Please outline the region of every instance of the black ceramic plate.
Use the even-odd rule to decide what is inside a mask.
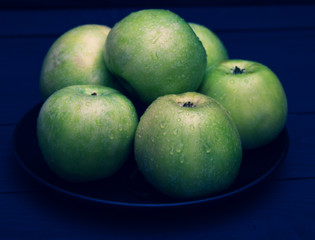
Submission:
[[[89,201],[106,205],[132,207],[153,208],[164,207],[188,206],[204,204],[208,204],[222,200],[250,189],[259,183],[274,171],[285,158],[289,145],[289,137],[286,129],[284,129],[277,139],[270,144],[260,149],[249,151],[244,151],[242,165],[238,177],[232,186],[224,192],[202,198],[185,201],[179,201],[163,195],[156,191],[152,186],[147,183],[138,169],[132,156],[118,173],[108,179],[87,183],[69,183],[58,178],[46,165],[41,154],[38,144],[36,134],[36,123],[41,105],[40,103],[27,113],[20,121],[15,130],[13,141],[14,153],[20,165],[33,177],[40,182],[54,190],[73,197]]]

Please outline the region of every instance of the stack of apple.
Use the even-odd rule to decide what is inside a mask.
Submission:
[[[204,26],[187,22],[173,12],[155,9],[138,11],[130,14],[115,25],[112,29],[101,25],[83,25],[70,30],[57,39],[46,55],[41,73],[40,86],[42,96],[45,100],[38,117],[37,132],[40,148],[49,167],[60,177],[68,181],[83,182],[106,178],[116,173],[133,153],[139,169],[149,183],[166,195],[183,199],[199,197],[225,190],[233,183],[238,174],[242,159],[242,149],[252,149],[261,147],[273,141],[283,129],[287,115],[287,103],[285,94],[281,84],[276,75],[267,67],[257,62],[242,60],[228,60],[227,51],[218,37]],[[146,108],[139,121],[137,107],[139,103],[143,104]]]

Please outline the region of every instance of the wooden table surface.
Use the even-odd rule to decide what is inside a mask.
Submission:
[[[39,75],[43,59],[50,46],[62,33],[78,25],[90,23],[104,24],[111,27],[129,13],[138,9],[134,8],[42,10],[0,10],[0,74],[1,78],[0,97],[0,239],[110,239],[279,239],[315,239],[315,71],[315,5],[289,5],[285,6],[265,6],[168,8],[188,21],[202,24],[210,28],[221,38],[228,50],[231,59],[239,58],[257,61],[269,66],[278,76],[287,94],[289,113],[286,126],[289,134],[290,144],[286,158],[279,168],[260,186],[215,207],[206,205],[199,209],[182,209],[175,211],[130,211],[105,207],[75,200],[56,193],[36,181],[21,168],[13,155],[12,140],[14,129],[21,118],[34,106],[41,101],[39,90]]]

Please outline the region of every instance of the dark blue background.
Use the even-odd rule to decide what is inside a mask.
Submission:
[[[0,4],[3,9],[48,9],[85,8],[83,9],[92,8],[104,8],[115,7],[122,8],[139,7],[143,8],[156,7],[176,7],[199,6],[222,6],[226,7],[235,6],[245,6],[252,5],[250,6],[283,5],[291,5],[314,4],[314,1],[310,0],[206,0],[152,0],[148,1],[144,0],[135,0],[131,1],[125,0],[91,0],[87,1],[83,0],[56,0],[52,1],[30,0],[25,1],[21,0],[2,0]]]
[[[60,1],[32,1],[12,0],[0,2],[0,77],[1,81],[0,94],[0,239],[85,239],[89,237],[93,239],[237,239],[315,239],[315,121],[315,100],[314,96],[315,84],[315,5],[306,0],[297,1],[267,0],[255,1],[200,1],[150,1],[150,3],[138,1]],[[95,23],[107,25],[111,27],[130,12],[149,7],[157,7],[170,9],[188,21],[202,24],[210,28],[221,38],[229,52],[230,58],[241,58],[260,62],[270,67],[278,76],[286,92],[289,105],[289,113],[287,124],[290,140],[290,148],[286,159],[279,169],[261,186],[222,205],[193,210],[142,212],[119,211],[74,201],[52,192],[36,182],[23,171],[17,163],[12,152],[12,135],[17,123],[28,110],[41,101],[38,85],[40,69],[44,56],[51,45],[62,33],[80,24]]]

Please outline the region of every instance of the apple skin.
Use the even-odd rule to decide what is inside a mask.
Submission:
[[[55,92],[45,101],[40,111],[37,122],[37,134],[40,148],[46,162],[53,172],[63,179],[73,182],[84,182],[96,180],[111,176],[120,169],[132,150],[135,131],[138,123],[138,119],[136,111],[130,100],[116,90],[108,87],[93,85],[76,85],[66,87]],[[95,93],[98,95],[91,95]]]
[[[207,57],[207,69],[211,69],[213,68],[219,63],[224,60],[228,60],[228,53],[223,43],[216,34],[206,27],[202,25],[194,23],[189,23],[189,24],[202,43],[206,51]]]
[[[187,22],[171,11],[159,9],[148,9],[131,13],[119,22],[111,29],[106,42],[106,50],[104,56],[108,69],[119,78],[120,82],[128,91],[133,96],[148,105],[159,96],[174,93],[180,93],[188,91],[196,91],[201,83],[203,79],[206,67],[206,52],[201,42]]]
[[[103,53],[105,50],[105,44],[107,36],[110,30],[108,26],[87,24],[76,27],[63,34],[53,43],[46,55],[43,63],[40,78],[40,91],[43,99],[46,99],[55,91],[67,86],[74,85],[83,85],[87,84],[91,85],[103,85],[119,89],[119,87],[111,73],[108,71],[103,58]]]
[[[212,71],[206,76],[206,80],[202,85],[199,91],[204,94],[209,96],[219,101],[230,114],[238,129],[242,142],[243,149],[254,149],[268,144],[278,136],[284,127],[286,122],[288,107],[285,93],[281,83],[276,75],[266,66],[257,62],[245,60],[237,59],[235,60],[226,60],[219,64],[216,69]],[[241,70],[245,69],[244,73],[233,73],[236,66]]]
[[[135,158],[140,170],[148,182],[152,184],[159,191],[169,196],[180,199],[188,199],[195,198],[222,191],[229,187],[234,181],[239,172],[242,156],[242,152],[241,141],[235,125],[228,114],[218,102],[207,96],[194,92],[187,92],[189,93],[166,95],[158,98],[152,103],[141,117],[136,131],[135,140]],[[184,107],[184,103],[189,104],[193,103],[195,107]]]

